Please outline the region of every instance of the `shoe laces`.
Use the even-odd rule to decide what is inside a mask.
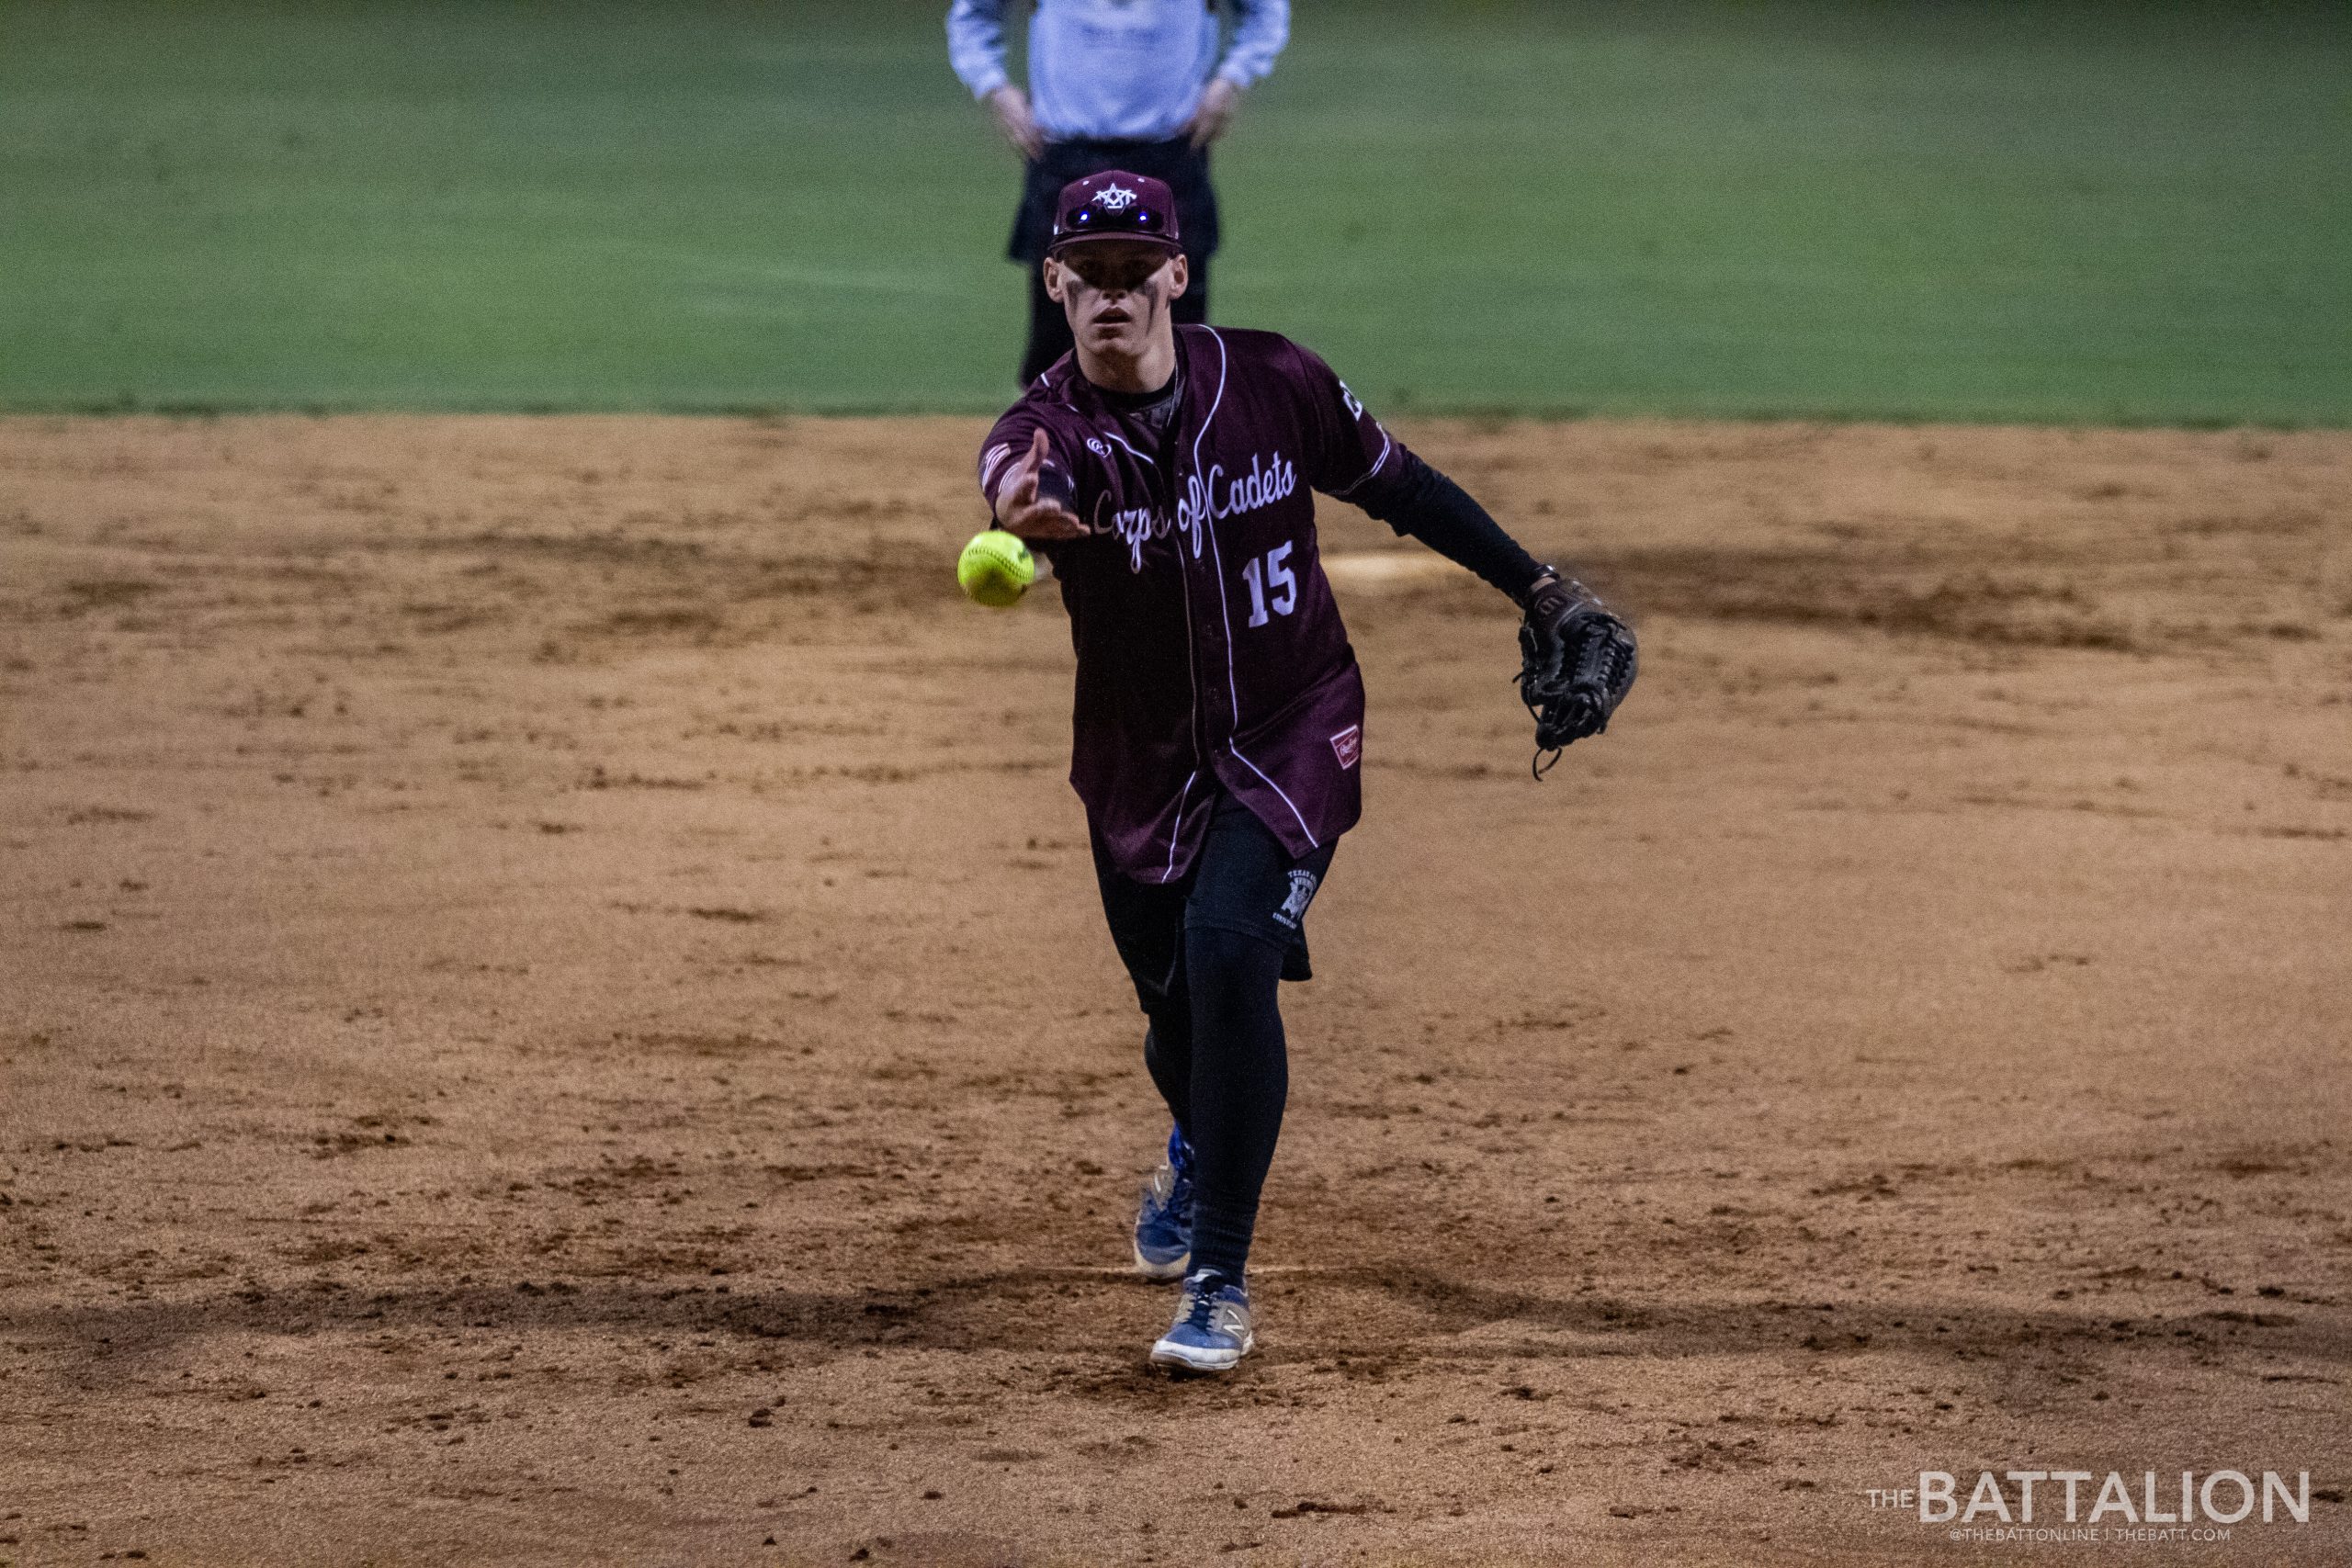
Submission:
[[[1184,1323],[1203,1332],[1212,1331],[1214,1316],[1221,1293],[1234,1282],[1220,1270],[1200,1270],[1187,1277],[1184,1284],[1185,1297]]]
[[[1193,1202],[1193,1147],[1182,1136],[1181,1132],[1171,1129],[1163,1172],[1166,1177],[1164,1182],[1156,1175],[1153,1186],[1162,1202],[1171,1209],[1189,1212]]]

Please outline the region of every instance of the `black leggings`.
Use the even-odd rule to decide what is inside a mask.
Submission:
[[[1244,1275],[1262,1188],[1275,1150],[1287,1095],[1286,1042],[1276,999],[1280,979],[1308,976],[1302,919],[1333,857],[1330,844],[1295,859],[1245,806],[1225,795],[1216,803],[1204,845],[1186,877],[1169,885],[1136,884],[1113,870],[1097,844],[1098,876],[1112,932],[1148,1019],[1145,1060],[1155,1083],[1194,1152],[1195,1209],[1192,1267]]]

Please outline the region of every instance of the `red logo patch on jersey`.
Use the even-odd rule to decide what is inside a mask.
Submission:
[[[1340,764],[1343,770],[1356,766],[1361,755],[1361,727],[1352,725],[1329,738]]]

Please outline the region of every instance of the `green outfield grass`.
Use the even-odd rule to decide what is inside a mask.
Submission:
[[[1766,4],[1297,3],[1294,44],[1220,157],[1229,238],[1216,272],[1218,320],[1293,331],[1387,410],[2352,423],[2352,7]],[[773,0],[764,4],[0,4],[0,407],[989,410],[1006,400],[1020,333],[1019,278],[1001,256],[1017,173],[945,67],[941,0]]]

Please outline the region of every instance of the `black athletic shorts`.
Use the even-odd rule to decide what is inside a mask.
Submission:
[[[1171,982],[1182,956],[1183,932],[1189,929],[1220,930],[1259,939],[1283,950],[1283,979],[1299,981],[1312,978],[1304,918],[1329,867],[1337,843],[1328,843],[1295,859],[1246,806],[1220,791],[1202,849],[1186,876],[1168,884],[1145,884],[1129,879],[1114,868],[1098,839],[1093,847],[1103,908],[1119,953],[1148,1010]]]

